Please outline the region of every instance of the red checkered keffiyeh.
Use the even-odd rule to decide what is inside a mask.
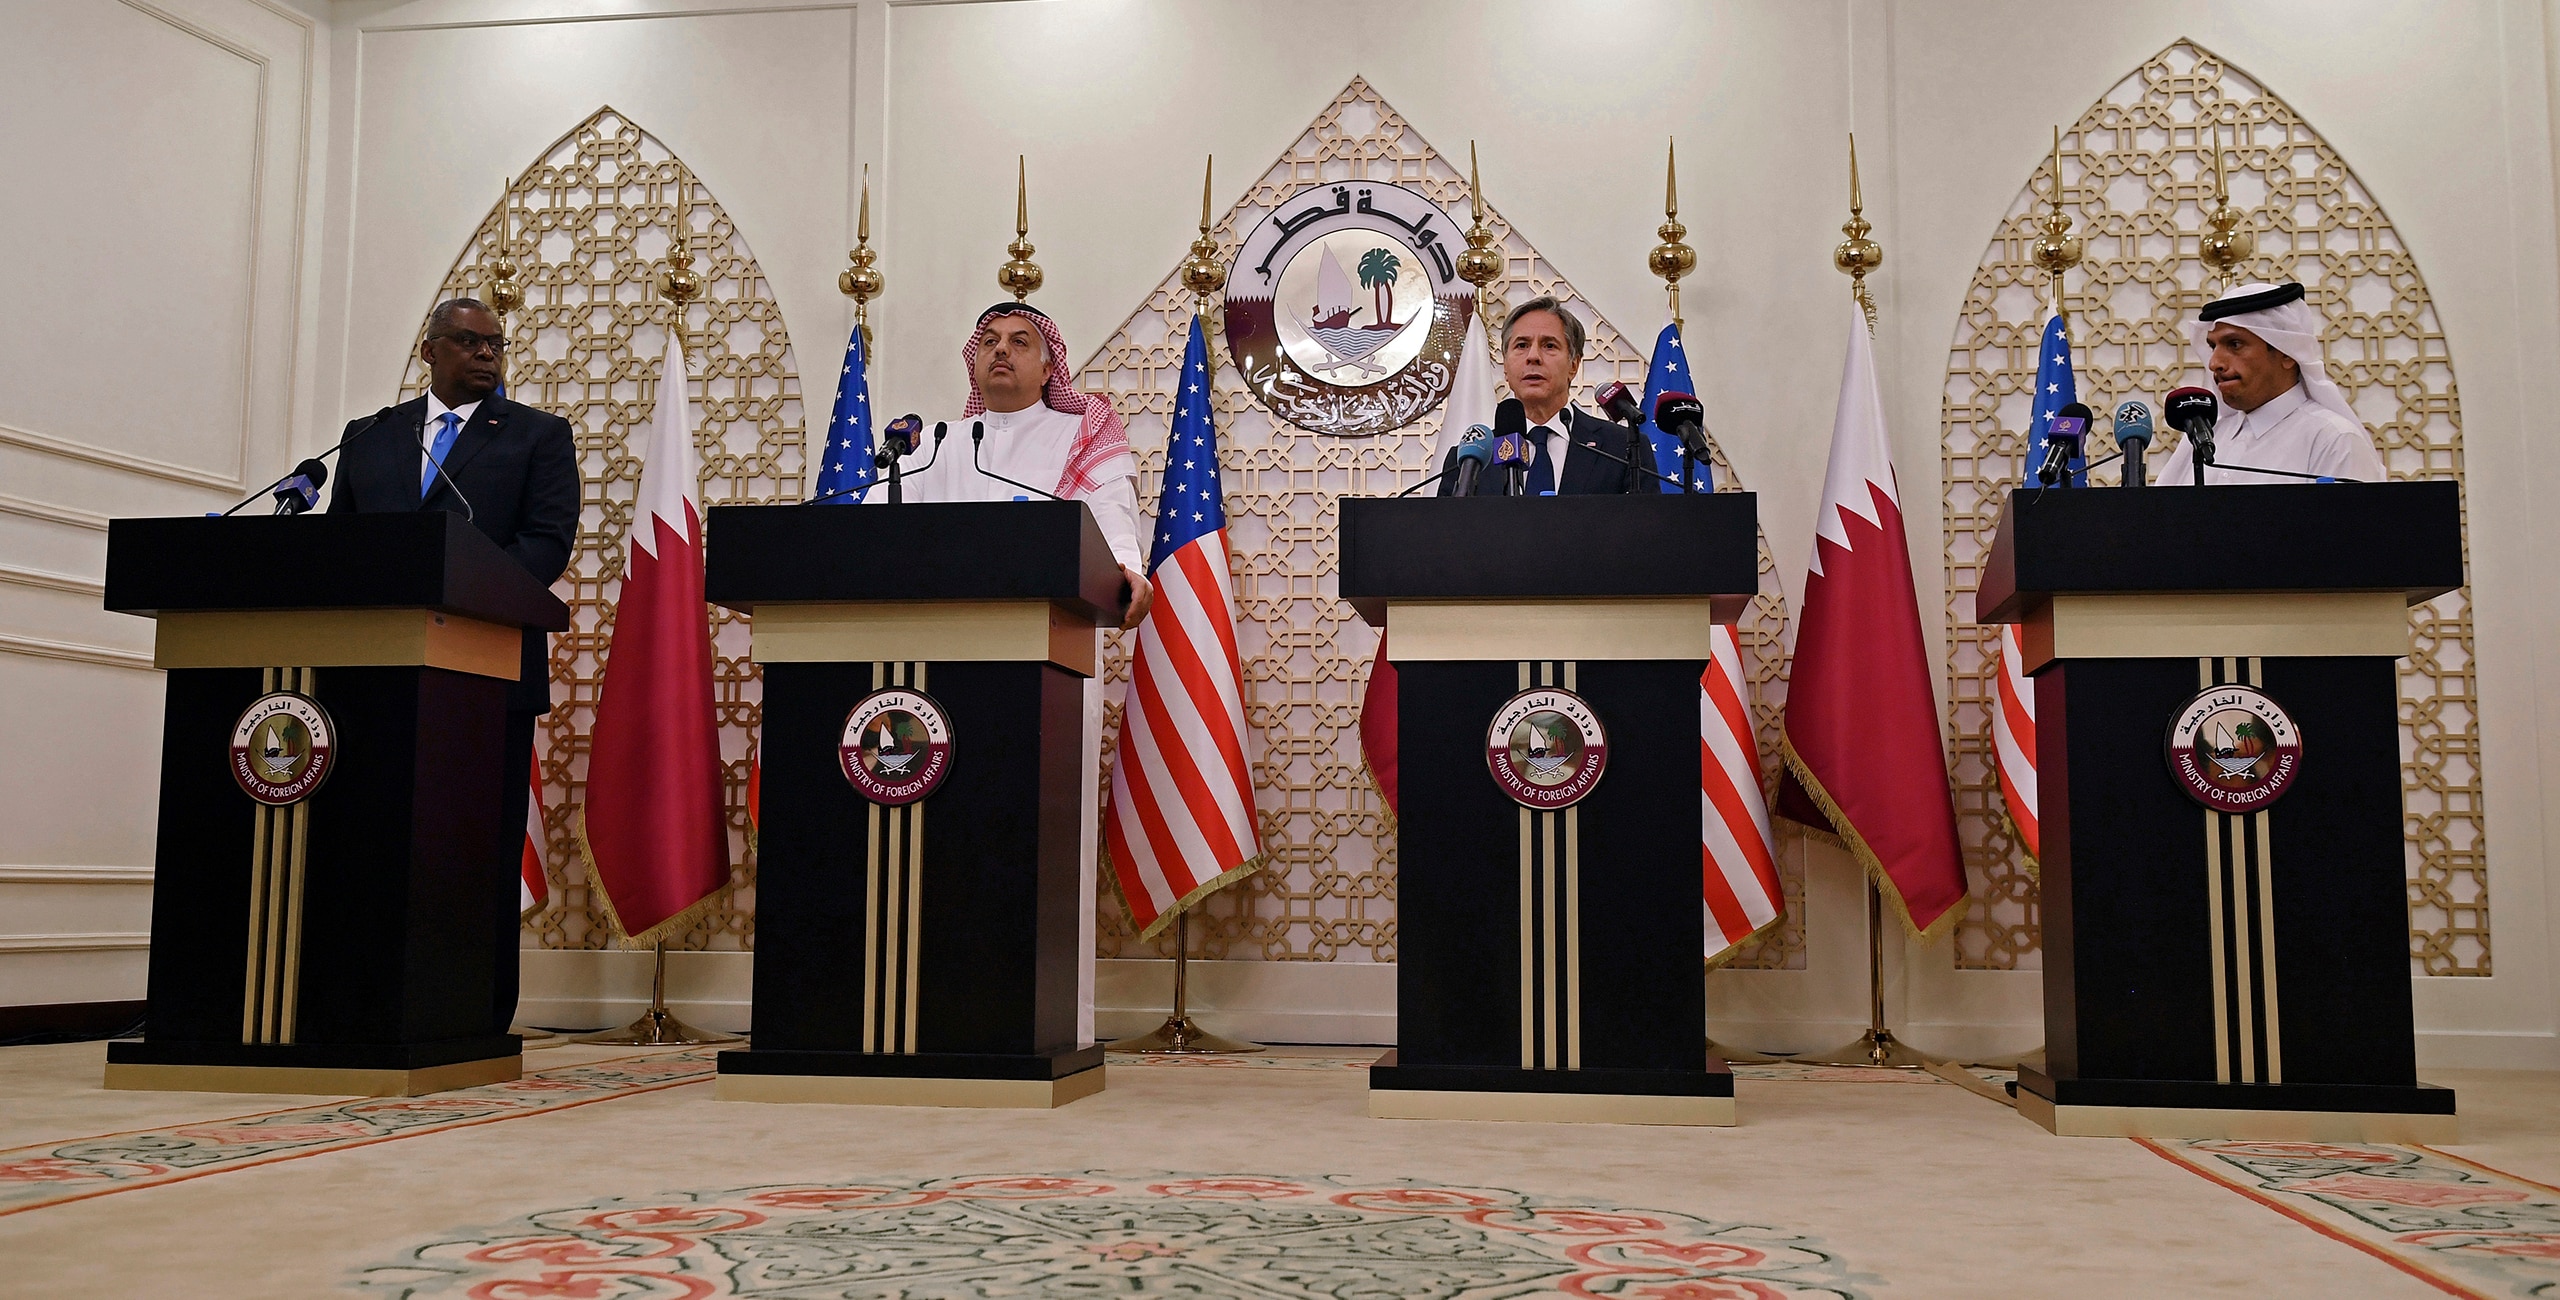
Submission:
[[[1081,417],[1081,424],[1055,492],[1057,496],[1072,498],[1086,495],[1103,485],[1107,468],[1115,458],[1132,458],[1130,472],[1134,474],[1134,461],[1123,422],[1109,399],[1073,388],[1071,367],[1061,331],[1046,314],[1022,303],[1002,303],[982,313],[963,348],[964,371],[970,376],[970,393],[962,412],[963,418],[980,414],[988,408],[975,380],[974,364],[986,319],[1002,314],[1029,316],[1047,342],[1050,366],[1042,402],[1053,410]]]

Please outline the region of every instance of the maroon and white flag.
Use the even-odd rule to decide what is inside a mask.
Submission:
[[[630,942],[648,943],[727,883],[728,872],[723,782],[714,705],[713,654],[704,595],[704,555],[697,458],[689,423],[686,369],[677,338],[670,334],[645,452],[614,621],[614,636],[599,685],[583,821],[585,840],[610,919]]]
[[[1923,631],[1867,323],[1853,304],[1851,333],[1790,681],[1784,730],[1789,789],[1782,794],[1782,811],[1836,832],[1913,929],[1927,935],[1960,913],[1965,895],[1964,874],[1932,683],[1933,655]]]

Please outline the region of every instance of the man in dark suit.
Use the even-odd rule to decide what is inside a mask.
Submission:
[[[1586,341],[1584,327],[1554,296],[1539,296],[1514,307],[1503,322],[1501,337],[1506,383],[1523,407],[1532,456],[1526,484],[1526,495],[1616,494],[1658,491],[1652,442],[1634,431],[1579,410],[1570,399]],[[1506,490],[1505,475],[1488,471],[1477,480],[1474,495],[1502,495]],[[1440,494],[1454,491],[1454,479],[1442,479]]]
[[[392,408],[379,424],[346,444],[328,510],[333,513],[443,510],[463,513],[539,581],[549,585],[565,571],[581,519],[581,482],[571,428],[563,418],[508,401],[498,393],[505,342],[496,315],[475,299],[457,297],[433,308],[418,354],[430,370],[429,392]],[[507,692],[505,846],[488,884],[495,963],[491,1032],[505,1033],[513,1021],[518,992],[519,932],[516,843],[526,822],[535,724],[550,709],[549,660],[544,632],[527,628],[523,635],[520,678]]]

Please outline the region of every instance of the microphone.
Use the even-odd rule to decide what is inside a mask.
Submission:
[[[1469,427],[1467,440],[1451,453],[1456,459],[1454,484],[1451,496],[1473,496],[1482,473],[1490,459],[1495,436],[1491,430],[1480,424]]]
[[[872,484],[861,483],[817,495],[800,504],[818,504],[863,492]],[[924,465],[917,466],[917,470],[903,472],[909,475],[927,470],[938,458],[938,451],[947,432],[947,423],[937,422],[934,429],[933,451]],[[892,503],[897,503],[899,498],[893,493]]]
[[[1529,462],[1526,435],[1527,425],[1524,405],[1515,397],[1504,399],[1497,407],[1494,430],[1497,436],[1492,452],[1492,464],[1504,470],[1507,476],[1505,496],[1525,496]]]
[[[1640,401],[1623,382],[1614,381],[1597,391],[1595,398],[1609,417],[1631,428],[1641,427],[1644,421]]]
[[[1701,461],[1712,463],[1712,453],[1703,431],[1703,405],[1694,395],[1686,392],[1666,392],[1656,399],[1653,424],[1677,440],[1682,448],[1683,479],[1695,479],[1694,467]],[[1694,484],[1685,483],[1678,485],[1682,492],[1694,492]]]
[[[910,413],[891,421],[885,430],[881,445],[873,457],[874,468],[886,468],[888,474],[888,503],[894,505],[903,502],[901,460],[915,449],[922,424],[920,416]]]
[[[2187,386],[2172,390],[2163,401],[2163,415],[2167,422],[2193,443],[2191,462],[2194,485],[2203,485],[2205,468],[2214,463],[2214,431],[2219,412],[2218,402],[2213,394],[2201,387]]]
[[[394,407],[387,405],[348,430],[335,444],[315,457],[304,461],[291,473],[249,495],[215,517],[228,517],[259,498],[283,489],[296,477],[304,474],[304,468],[339,452],[356,438],[378,425],[392,414]],[[316,504],[316,491],[325,481],[325,472],[321,478],[310,483]]]
[[[1574,454],[1591,453],[1647,476],[1658,483],[1675,491],[1694,494],[1694,488],[1685,486],[1677,480],[1635,463],[1629,459],[1610,452],[1593,443],[1578,440],[1573,442]]]
[[[272,495],[278,504],[275,513],[282,515],[297,515],[308,511],[318,504],[321,488],[328,481],[329,469],[319,458],[308,458],[297,465],[293,473]]]
[[[2044,455],[2037,471],[2038,480],[2048,488],[2072,473],[2070,462],[2082,458],[2083,439],[2093,413],[2085,404],[2074,402],[2065,405],[2048,420],[2043,447]]]
[[[1488,454],[1490,431],[1480,424],[1469,427],[1468,432],[1471,436],[1459,445],[1451,447],[1444,455],[1442,468],[1411,486],[1394,494],[1395,498],[1409,497],[1435,483],[1444,481],[1457,472],[1463,457],[1470,453],[1471,446],[1480,470],[1482,461]],[[1466,494],[1445,490],[1434,495],[1445,496]],[[1481,440],[1486,444],[1481,447],[1472,446]]]
[[[1053,493],[995,473],[985,468],[980,457],[984,434],[984,421],[972,421],[971,433],[973,465],[981,475],[1054,501],[1066,500]]]
[[[2119,406],[2114,417],[2113,435],[2123,450],[2125,461],[2122,486],[2138,488],[2146,485],[2144,455],[2153,437],[2152,417],[2148,408],[2140,401],[2128,401]]]

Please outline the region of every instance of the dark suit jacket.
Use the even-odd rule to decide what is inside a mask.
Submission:
[[[393,407],[389,416],[345,445],[334,481],[328,512],[387,512],[437,509],[470,514],[474,523],[539,581],[549,585],[565,571],[580,525],[581,483],[572,431],[566,420],[494,395],[482,402],[445,457],[445,470],[422,500],[420,491],[426,396]],[[507,696],[510,711],[545,711],[550,705],[549,658],[542,630],[524,632],[521,677]]]
[[[1601,455],[1576,452],[1566,458],[1557,495],[1612,494],[1660,491],[1659,481]],[[1651,471],[1656,467],[1651,441],[1621,426],[1570,407],[1570,437],[1577,448],[1594,447]],[[1477,481],[1474,495],[1502,495],[1505,489],[1504,475],[1489,468]],[[1452,495],[1454,478],[1443,478],[1438,494]]]

